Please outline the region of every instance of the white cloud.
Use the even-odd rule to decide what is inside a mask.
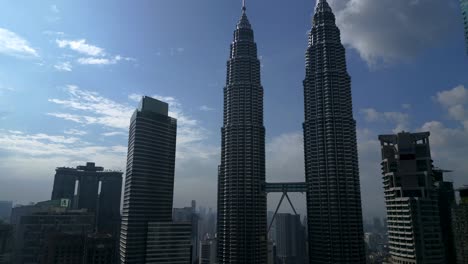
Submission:
[[[362,58],[371,66],[381,62],[387,63],[391,62],[406,61],[414,57],[427,48],[443,40],[453,29],[459,21],[459,13],[455,0],[429,0],[419,1],[397,0],[328,0],[335,11],[337,23],[342,33],[342,39],[344,43],[357,50]]]
[[[135,109],[127,105],[120,104],[107,98],[101,96],[97,93],[80,89],[79,87],[73,85],[69,85],[66,90],[70,98],[66,100],[58,99],[49,99],[50,102],[60,105],[75,112],[71,113],[49,113],[49,115],[82,124],[98,124],[108,127],[124,129],[128,129],[130,118],[134,110]]]
[[[94,58],[96,57],[79,58],[77,61],[78,63],[84,65],[110,65],[118,63],[118,62],[123,60],[126,61],[137,61],[133,58],[127,57],[123,57],[119,55],[116,55],[116,56],[108,58]]]
[[[135,102],[140,102],[142,98],[142,95],[138,94],[131,94],[127,97],[131,100]]]
[[[61,48],[65,48],[67,47],[79,53],[91,56],[101,56],[105,55],[104,49],[101,48],[87,43],[85,39],[73,40],[65,40],[61,39],[61,40],[57,39],[56,41],[57,45]]]
[[[0,53],[13,56],[20,57],[40,57],[35,49],[31,47],[27,40],[26,40],[15,33],[4,28],[0,28]]]
[[[85,65],[105,65],[116,64],[117,62],[118,61],[106,58],[99,58],[90,57],[86,58],[80,58],[76,61],[80,64]]]
[[[361,112],[364,116],[366,121],[369,122],[378,122],[389,123],[396,126],[394,129],[394,133],[400,132],[403,130],[407,130],[409,125],[409,116],[407,113],[397,112],[378,112],[376,109],[372,108],[365,108],[367,109],[362,109]]]
[[[464,85],[460,85],[455,88],[437,93],[437,94],[434,98],[439,104],[447,110],[449,117],[455,120],[464,122],[468,120],[467,110],[468,104],[468,89],[463,86]]]
[[[67,129],[69,130],[65,130],[64,133],[68,135],[72,135],[81,136],[86,135],[89,133],[87,132],[82,130],[74,129]]]
[[[108,137],[120,135],[121,136],[125,136],[128,134],[121,131],[115,131],[113,132],[107,132],[100,134],[107,137]]]
[[[64,71],[68,72],[72,71],[72,66],[70,62],[60,62],[55,65],[54,66],[55,69],[59,71]]]
[[[202,111],[214,111],[215,109],[205,105],[203,105],[198,108]]]
[[[412,108],[412,105],[410,104],[402,104],[402,108],[408,110]]]

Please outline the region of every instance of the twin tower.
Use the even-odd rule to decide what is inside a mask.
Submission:
[[[326,0],[318,0],[306,52],[306,75],[304,83],[305,120],[303,124],[305,164],[305,178],[307,193],[307,204],[309,264],[365,264],[365,257],[356,134],[356,124],[352,114],[351,80],[346,68],[345,50],[340,39],[340,31],[336,25],[334,15]],[[220,264],[259,264],[267,262],[267,196],[264,190],[265,178],[265,129],[263,121],[263,89],[260,76],[260,66],[252,27],[247,17],[245,4],[234,35],[227,67],[227,79],[224,91],[224,107],[222,135],[221,163],[219,167],[218,190],[218,260]]]

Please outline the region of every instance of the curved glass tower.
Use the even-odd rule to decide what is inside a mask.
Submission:
[[[263,90],[260,79],[260,63],[257,56],[257,49],[252,28],[246,15],[246,9],[244,4],[241,18],[234,33],[234,39],[231,45],[230,58],[227,63],[227,78],[224,90],[224,115],[222,131],[222,139],[221,162],[219,169],[218,190],[218,224],[217,228],[218,240],[218,259],[220,264],[233,263],[266,263],[267,253],[266,195],[262,190],[262,185],[265,181],[265,129],[263,123]]]
[[[340,32],[335,23],[335,17],[326,0],[318,0],[309,37],[308,48],[306,54],[306,76],[304,82],[305,120],[303,124],[304,134],[305,168],[306,175],[309,248],[310,264],[354,264],[365,263],[361,201],[356,136],[356,124],[353,118],[350,77],[347,73],[345,51],[340,39]]]

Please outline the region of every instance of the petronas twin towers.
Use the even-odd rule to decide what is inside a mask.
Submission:
[[[306,76],[304,82],[305,120],[303,124],[307,199],[309,264],[365,264],[365,259],[356,137],[356,126],[352,111],[351,82],[346,67],[345,51],[340,39],[340,32],[335,23],[335,17],[326,0],[318,0],[306,54]],[[267,197],[263,188],[265,184],[265,130],[263,122],[263,89],[260,78],[260,63],[257,56],[257,49],[252,28],[247,17],[244,4],[241,18],[238,23],[231,46],[230,58],[227,64],[227,79],[224,91],[224,113],[223,117],[221,161],[219,168],[218,191],[218,260],[220,264],[256,264],[267,263]]]

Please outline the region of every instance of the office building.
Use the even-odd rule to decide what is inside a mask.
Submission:
[[[299,215],[293,215],[286,213],[280,213],[275,216],[276,228],[276,255],[280,262],[279,264],[302,264],[306,263],[305,234],[305,227],[301,223]]]
[[[178,208],[174,208],[173,213],[173,222],[189,222],[192,224],[191,235],[192,253],[191,258],[195,264],[198,260],[199,246],[198,229],[199,231],[199,218],[196,212],[196,202],[192,200],[192,206],[190,207]]]
[[[0,264],[12,264],[13,256],[13,226],[11,225],[0,222]]]
[[[122,264],[141,264],[146,263],[146,257],[148,226],[150,222],[172,222],[175,159],[176,143],[176,131],[177,127],[176,120],[168,115],[168,104],[152,98],[144,96],[131,118],[130,125],[127,162],[120,242],[120,259]]]
[[[224,90],[224,109],[221,146],[221,163],[219,168],[218,189],[218,219],[217,224],[218,246],[218,260],[220,264],[239,263],[264,264],[267,260],[267,238],[266,195],[262,190],[262,186],[265,181],[265,129],[263,123],[263,89],[260,78],[260,62],[257,56],[257,47],[254,41],[254,33],[247,17],[245,4],[234,34],[234,39],[231,44],[230,57],[227,63],[227,78]]]
[[[411,264],[430,263],[444,263],[444,253],[438,203],[438,192],[434,183],[434,175],[429,140],[429,132],[419,133],[412,133],[402,132],[395,135],[380,135],[382,159],[382,169],[388,226],[389,246],[391,263],[407,263]]]
[[[217,262],[217,239],[215,238],[209,238],[202,241],[201,240],[200,247],[199,260],[199,264],[216,264]]]
[[[192,223],[188,222],[150,222],[148,225],[147,241],[146,248],[146,260],[145,264],[189,264],[192,262],[191,255],[191,237]]]
[[[98,234],[94,233],[92,234],[88,234],[85,239],[83,249],[84,247],[84,252],[83,259],[86,264],[114,264],[118,263],[115,252],[117,250],[115,246],[116,238],[109,234]]]
[[[467,54],[468,54],[468,0],[460,0],[461,8],[464,21],[465,38]]]
[[[456,255],[454,242],[453,229],[452,208],[456,205],[455,192],[453,182],[447,181],[444,178],[444,172],[451,172],[437,168],[433,168],[433,177],[435,186],[437,191],[440,223],[445,259],[444,263],[456,263]]]
[[[45,264],[83,264],[83,259],[84,247],[83,249],[85,235],[78,233],[74,234],[70,234],[58,232],[51,232],[45,236],[44,244],[42,248],[43,252],[42,251],[43,259],[38,263]]]
[[[19,223],[16,228],[18,238],[16,252],[16,259],[15,263],[21,264],[38,263],[47,259],[55,259],[55,257],[48,257],[48,254],[55,254],[54,256],[75,261],[77,254],[75,250],[80,250],[82,255],[82,248],[75,249],[75,241],[71,241],[68,236],[75,236],[82,237],[89,233],[93,233],[95,222],[95,216],[84,209],[78,210],[72,210],[62,207],[55,207],[51,206],[47,210],[43,210],[29,215],[24,215],[20,217]],[[59,262],[62,263],[76,263],[74,262]],[[48,252],[47,248],[54,248]]]
[[[318,0],[315,11],[306,54],[306,76],[304,82],[305,120],[303,124],[304,136],[305,168],[307,192],[308,240],[310,263],[361,264],[365,263],[365,251],[362,216],[359,172],[356,136],[356,123],[353,117],[351,91],[351,80],[347,71],[345,50],[340,40],[340,31],[336,25],[333,12],[326,0]]]
[[[453,212],[453,227],[454,237],[456,252],[457,264],[468,264],[468,185],[458,190],[460,194],[460,200],[459,204],[454,207]]]
[[[10,218],[13,205],[11,201],[0,201],[0,223],[1,221],[9,223],[10,222]]]
[[[84,166],[79,166],[75,168],[71,168],[63,167],[57,168],[55,176],[51,200],[68,199],[72,201],[72,207],[75,209],[86,209],[96,215],[97,231],[104,233],[109,233],[114,235],[118,235],[120,224],[120,209],[122,186],[122,172],[112,171],[107,171],[102,167],[96,167],[95,163],[89,162]]]

